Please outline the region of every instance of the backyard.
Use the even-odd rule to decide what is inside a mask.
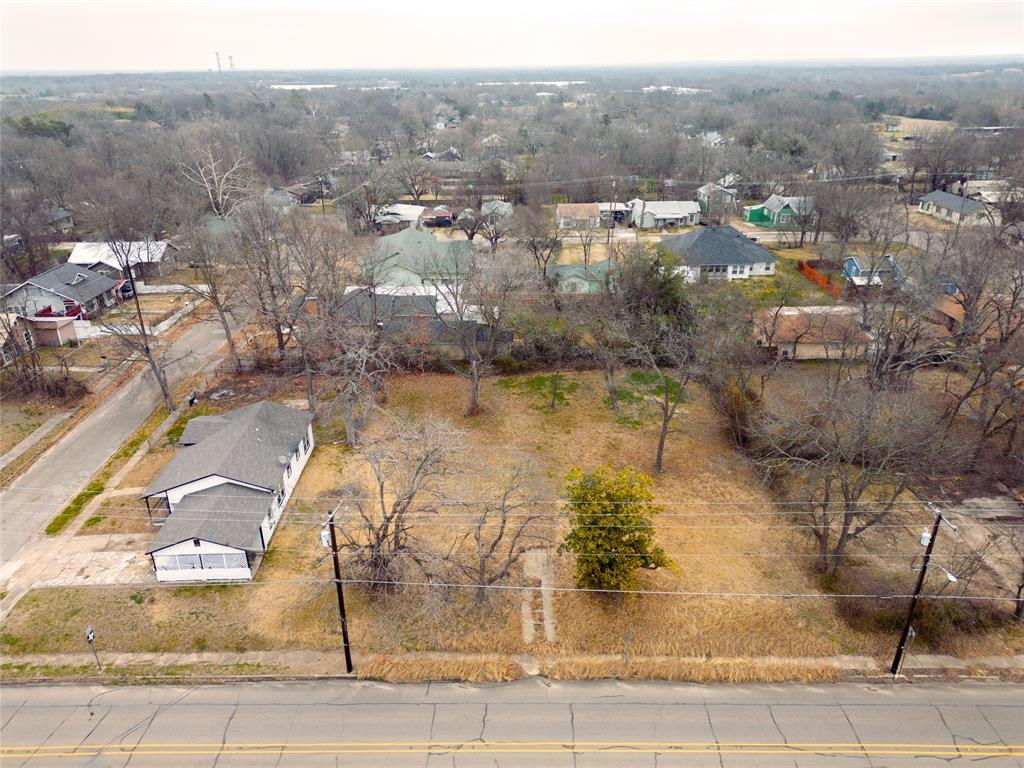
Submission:
[[[667,446],[665,472],[654,478],[654,494],[665,509],[655,520],[657,540],[676,565],[639,574],[643,590],[691,594],[608,597],[565,591],[553,593],[554,640],[526,630],[543,603],[537,593],[496,590],[484,608],[474,607],[472,590],[412,586],[385,594],[354,584],[345,589],[356,657],[434,651],[501,654],[529,653],[571,675],[571,655],[824,657],[844,653],[884,656],[891,652],[903,607],[898,603],[884,610],[850,610],[811,569],[815,548],[785,507],[776,505],[746,458],[735,449],[700,387],[692,386]],[[329,561],[319,541],[319,529],[327,511],[343,496],[355,502],[353,487],[367,478],[362,456],[336,441],[331,423],[318,425],[318,446],[294,494],[292,502],[252,585],[37,589],[25,597],[3,624],[0,647],[7,654],[81,652],[78,624],[85,619],[96,627],[103,650],[144,651],[338,649],[338,622]],[[537,530],[535,546],[551,554],[553,585],[560,590],[573,586],[571,559],[553,552],[566,531],[559,504],[568,470],[605,464],[651,470],[657,438],[656,418],[640,409],[630,418],[616,418],[607,405],[599,373],[567,373],[563,399],[553,412],[531,376],[483,382],[483,414],[466,419],[460,381],[441,375],[403,375],[392,378],[384,415],[405,423],[426,419],[448,419],[458,430],[459,450],[443,480],[437,513],[416,518],[423,547],[444,548],[457,528],[463,501],[493,494],[494,479],[516,462],[532,465],[532,490],[552,508]],[[978,654],[1006,654],[1024,650],[1020,629],[980,629],[975,632],[921,633],[915,649]],[[286,402],[302,394],[301,380],[250,376],[227,378],[210,388],[223,394],[210,409],[234,408],[267,396]],[[849,565],[854,573],[871,568],[873,585],[899,592],[910,588],[913,574],[898,563],[913,545],[897,539],[877,543],[892,560],[853,556]],[[145,513],[136,496],[103,509],[104,519],[85,527],[80,533],[134,531]],[[143,486],[174,450],[164,441],[122,481],[124,487]],[[715,593],[812,595],[802,599],[719,596]],[[371,438],[388,431],[388,418],[379,418],[370,427]]]

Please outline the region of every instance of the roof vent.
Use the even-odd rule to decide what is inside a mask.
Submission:
[[[278,461],[281,466],[286,466],[289,464],[290,458],[287,456],[282,455],[278,457]]]

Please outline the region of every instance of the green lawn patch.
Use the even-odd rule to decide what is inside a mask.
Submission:
[[[838,301],[823,289],[797,272],[795,263],[791,260],[782,257],[776,265],[776,274],[771,276],[755,277],[743,280],[737,280],[732,282],[757,308],[770,308],[780,305],[784,294],[788,306],[806,306],[833,305]]]
[[[178,442],[189,420],[194,417],[204,415],[211,415],[217,412],[209,403],[200,403],[183,412],[169,429],[166,434],[166,441],[168,445],[176,445]]]
[[[578,389],[578,382],[567,378],[564,374],[558,374],[536,375],[518,379],[514,378],[499,378],[497,384],[503,388],[528,394],[538,398],[540,402],[533,407],[537,408],[550,407],[553,388],[555,392],[555,402],[557,406],[565,405],[568,397],[576,393]]]

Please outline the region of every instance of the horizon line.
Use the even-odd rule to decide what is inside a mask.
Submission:
[[[0,69],[0,77],[41,77],[50,76],[83,77],[103,75],[176,74],[215,74],[219,76],[229,76],[244,73],[328,72],[333,73],[396,72],[484,72],[498,70],[518,71],[557,70],[567,71],[604,70],[708,68],[737,66],[848,65],[896,65],[986,62],[991,63],[1024,63],[1024,51],[995,53],[955,55],[819,58],[700,60],[696,61],[666,62],[563,64],[502,64],[471,66],[425,66],[389,68],[385,66],[350,66],[342,67],[314,66],[285,68],[277,67],[257,67],[218,72],[213,67],[140,69],[130,68],[100,69]]]

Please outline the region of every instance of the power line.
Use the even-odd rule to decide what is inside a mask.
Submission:
[[[599,505],[666,506],[670,507],[685,506],[787,506],[820,506],[823,502],[814,500],[784,500],[686,501],[654,499],[650,501],[602,501],[593,503]],[[835,508],[848,505],[869,507],[874,509],[900,506],[916,506],[924,508],[928,504],[945,505],[951,503],[947,500],[931,500],[925,499],[903,500],[898,499],[891,502],[882,502],[870,500],[861,500],[848,502],[834,501]],[[500,501],[499,497],[487,497],[467,498],[440,496],[436,500],[445,504],[486,504]],[[961,505],[956,511],[993,512],[1024,512],[1024,508],[1018,505],[999,507]],[[570,506],[574,503],[568,498],[530,499],[524,501],[523,505],[561,505]],[[52,491],[52,486],[0,486],[0,492],[19,492]],[[304,501],[337,502],[339,494],[325,494],[314,496],[290,496],[291,501]],[[344,495],[344,502],[380,502],[377,496],[358,496]],[[744,515],[780,515],[793,513],[781,511],[777,512],[743,512]],[[697,515],[727,515],[732,513],[693,512]],[[224,498],[250,498],[243,494],[224,495]],[[690,513],[679,513],[661,512],[660,516]],[[162,498],[158,492],[150,498]]]
[[[650,590],[608,590],[574,587],[546,587],[537,585],[488,584],[393,580],[380,581],[357,578],[343,578],[339,581],[345,585],[359,585],[371,587],[403,586],[410,587],[457,589],[489,589],[505,591],[518,591],[596,594],[615,594],[718,599],[799,599],[810,600],[819,599],[830,600],[853,599],[901,600],[913,598],[913,594],[761,592]],[[337,580],[329,578],[325,579],[270,579],[263,581],[236,582],[227,586],[250,588],[283,584],[319,586],[333,585]],[[1015,601],[1014,596],[923,594],[920,598],[947,601],[965,600],[991,602]],[[180,589],[184,584],[169,582],[158,582],[150,584],[93,584],[80,586],[91,588],[126,589]],[[59,587],[41,587],[42,589]]]

